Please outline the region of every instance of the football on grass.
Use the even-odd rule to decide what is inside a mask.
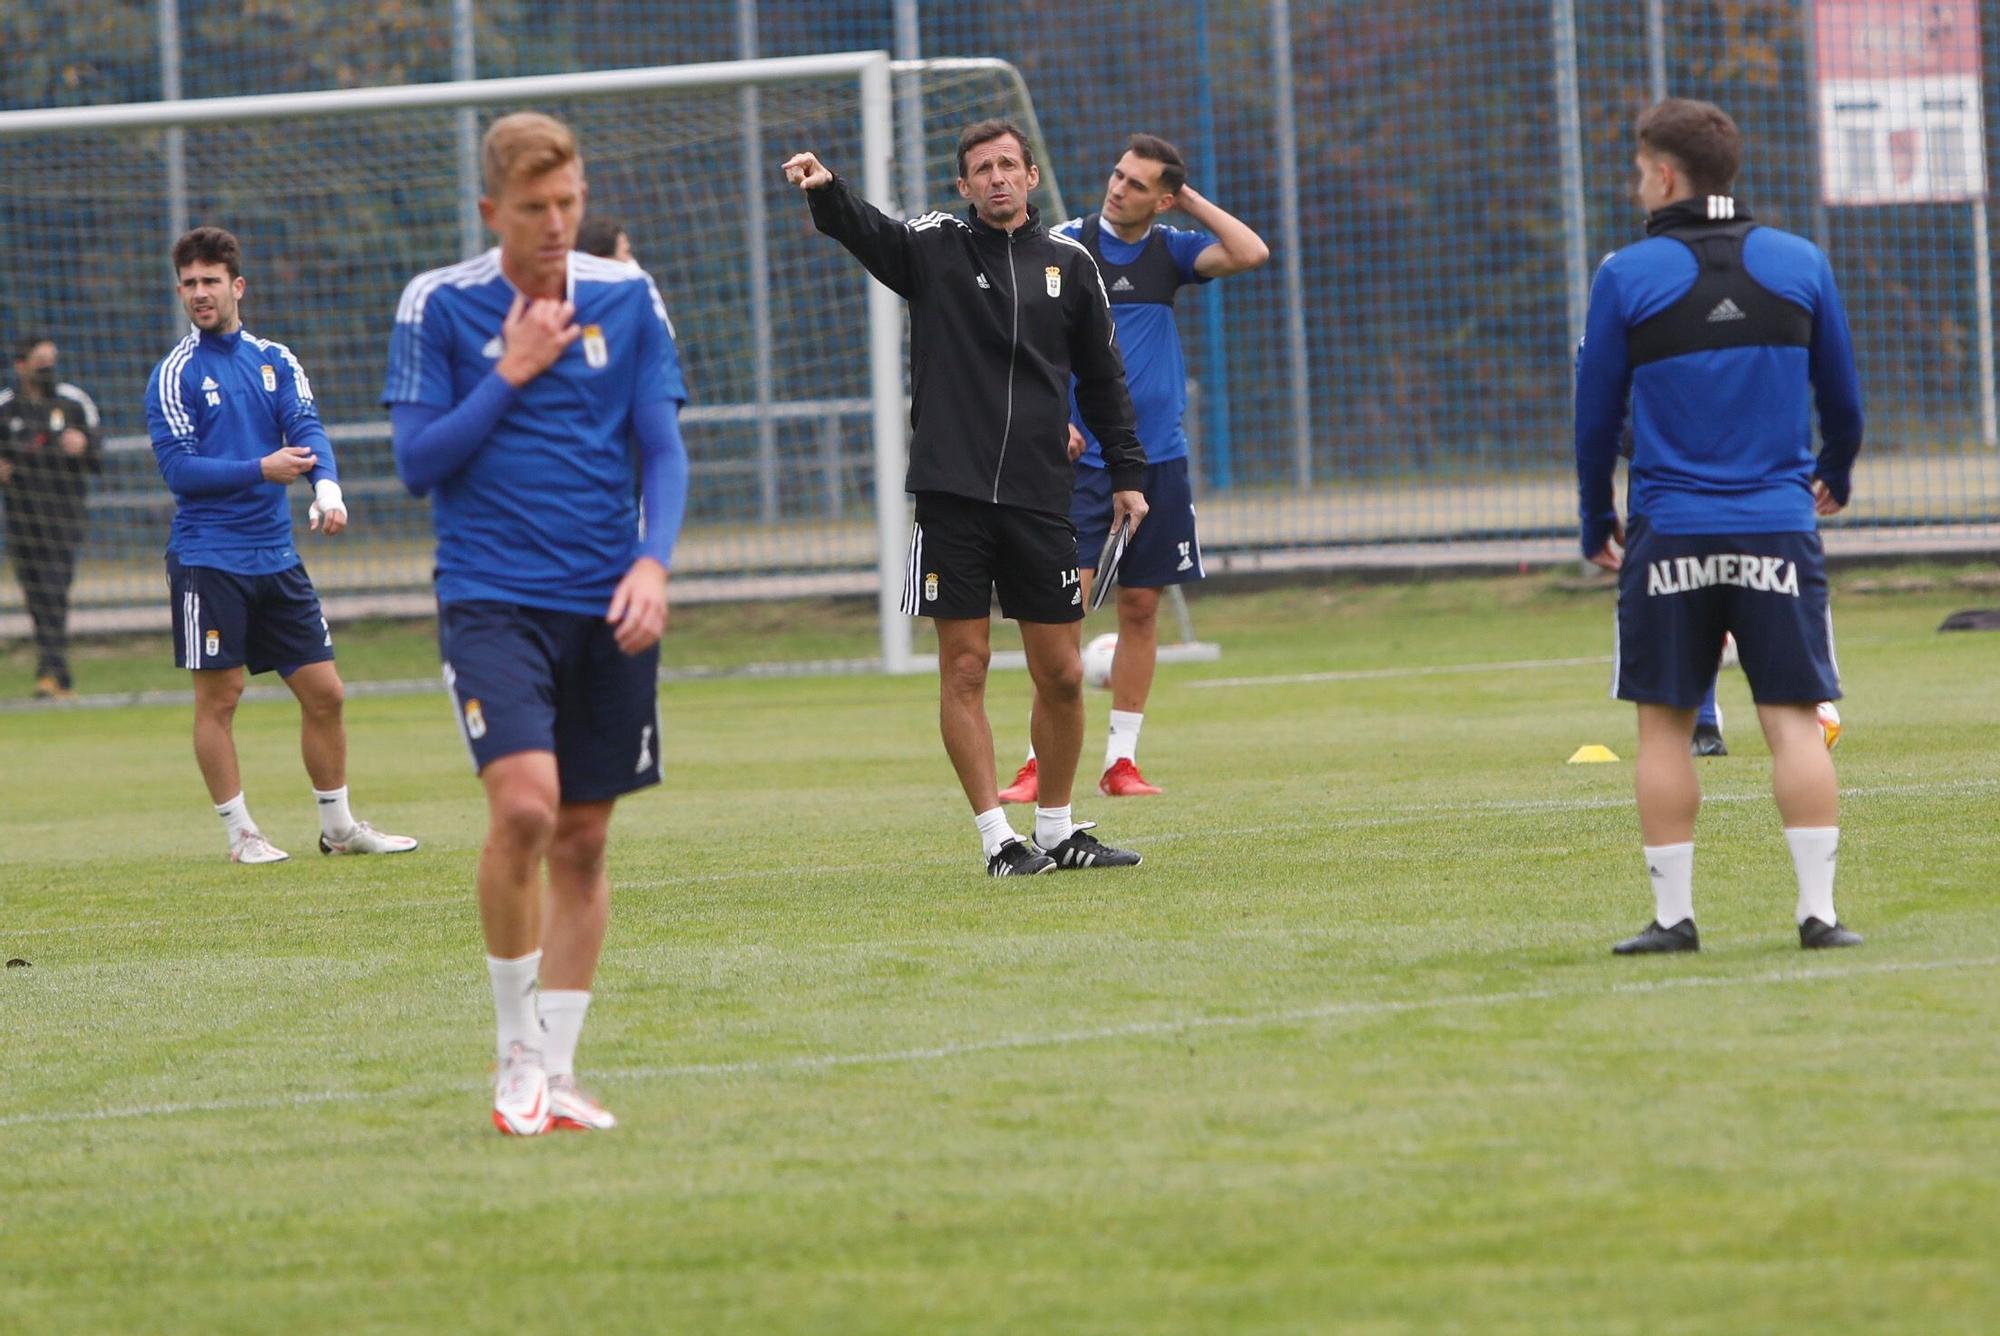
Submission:
[[[1842,731],[1841,717],[1833,701],[1826,701],[1819,704],[1816,711],[1818,720],[1826,747],[1830,751],[1836,746]]]
[[[1117,644],[1116,633],[1104,633],[1095,637],[1084,646],[1082,653],[1083,679],[1087,685],[1100,689],[1108,688]]]

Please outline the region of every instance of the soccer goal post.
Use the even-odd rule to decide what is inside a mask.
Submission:
[[[677,559],[677,597],[719,599],[875,593],[884,668],[910,668],[910,622],[896,610],[907,531],[903,314],[899,300],[814,231],[777,165],[792,151],[814,149],[884,211],[897,213],[889,56],[858,53],[282,95],[0,113],[0,159],[62,207],[45,238],[20,237],[0,258],[2,286],[63,344],[66,374],[87,383],[104,410],[107,452],[91,505],[75,600],[83,626],[95,610],[157,608],[158,560],[172,506],[153,469],[142,410],[146,375],[186,327],[172,294],[167,254],[177,222],[228,226],[244,242],[246,327],[288,344],[308,369],[362,527],[341,543],[311,548],[308,559],[328,604],[355,612],[418,612],[429,604],[428,516],[396,484],[379,394],[395,301],[410,276],[462,258],[467,248],[463,123],[533,106],[568,120],[584,145],[591,211],[621,221],[666,296],[695,398],[684,415],[695,467],[688,524]]]

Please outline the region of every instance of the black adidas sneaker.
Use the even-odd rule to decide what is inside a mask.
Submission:
[[[992,877],[1035,875],[1053,872],[1057,866],[1055,860],[1028,841],[1016,836],[1003,844],[987,861],[987,874]]]
[[[1680,952],[1695,952],[1699,950],[1698,935],[1693,918],[1687,918],[1669,928],[1663,927],[1656,921],[1635,936],[1615,944],[1612,948],[1613,954],[1628,955]]]
[[[1075,823],[1069,837],[1054,847],[1044,851],[1059,869],[1070,870],[1098,867],[1127,867],[1139,865],[1143,859],[1139,853],[1110,847],[1088,833],[1096,824],[1092,822]]]
[[[1805,949],[1825,949],[1849,947],[1862,944],[1863,939],[1860,935],[1837,923],[1827,923],[1815,917],[1808,917],[1798,925],[1801,945]]]

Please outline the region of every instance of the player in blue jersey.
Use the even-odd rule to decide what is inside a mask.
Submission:
[[[1137,768],[1136,749],[1156,666],[1158,611],[1162,588],[1203,578],[1184,427],[1186,367],[1172,308],[1178,289],[1254,269],[1267,261],[1270,250],[1254,230],[1188,186],[1185,162],[1174,145],[1152,134],[1134,134],[1112,170],[1099,212],[1061,225],[1057,233],[1077,239],[1093,254],[1106,285],[1147,464],[1143,488],[1151,506],[1146,523],[1135,532],[1117,575],[1118,642],[1111,673],[1112,708],[1099,791],[1108,797],[1159,794]],[[1098,555],[1113,520],[1112,490],[1102,451],[1073,408],[1070,432],[1076,479],[1072,503],[1085,605],[1089,603]],[[1001,797],[1006,802],[1035,802],[1039,793],[1038,765],[1033,750]],[[1205,230],[1184,230],[1156,221],[1176,208]]]
[[[496,119],[484,137],[482,215],[499,242],[493,251],[412,279],[397,309],[384,397],[392,412],[397,466],[406,486],[433,502],[441,658],[461,730],[489,802],[489,826],[476,877],[501,1062],[492,1118],[503,1134],[610,1129],[616,1120],[576,1085],[573,1063],[610,911],[605,845],[616,799],[661,780],[657,646],[666,622],[668,571],[686,500],[687,459],[676,419],[685,394],[671,323],[654,281],[637,267],[573,251],[587,191],[576,138],[559,120],[531,112]]]
[[[148,377],[146,411],[157,464],[176,502],[167,554],[177,666],[190,670],[195,696],[194,743],[197,761],[226,831],[231,861],[259,865],[289,857],[262,835],[245,803],[231,727],[246,675],[277,669],[301,705],[303,762],[314,787],[321,823],[319,847],[326,854],[400,853],[416,848],[415,839],[383,833],[352,816],[348,799],[342,681],[335,667],[331,633],[294,542],[286,488],[301,476],[313,480],[310,527],[332,536],[349,522],[332,453],[304,369],[288,348],[243,330],[239,306],[245,287],[237,238],[221,228],[203,226],[179,238],[171,252],[178,295],[193,327]]]
[[[1614,695],[1637,704],[1639,738],[1635,782],[1645,860],[1657,903],[1654,922],[1613,949],[1622,955],[1698,950],[1692,907],[1693,832],[1701,791],[1689,749],[1698,706],[1714,679],[1726,635],[1733,633],[1773,759],[1773,787],[1798,881],[1796,917],[1802,947],[1844,947],[1862,940],[1838,921],[1832,896],[1838,839],[1837,782],[1815,709],[1839,693],[1818,519],[1845,506],[1864,425],[1846,318],[1827,258],[1805,239],[1755,224],[1728,192],[1741,160],[1741,139],[1735,124],[1713,104],[1670,98],[1642,112],[1637,125],[1638,195],[1649,236],[1608,257],[1595,276],[1577,367],[1575,435],[1582,549],[1588,560],[1620,574]],[[1634,433],[1626,523],[1613,504],[1613,473],[1629,394]],[[1816,407],[1823,441],[1816,458],[1811,445]]]

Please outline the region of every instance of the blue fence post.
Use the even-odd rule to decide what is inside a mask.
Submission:
[[[1204,372],[1201,397],[1206,481],[1211,488],[1226,489],[1233,485],[1233,455],[1230,429],[1226,319],[1222,284],[1210,283],[1201,288],[1202,333]],[[1220,160],[1216,142],[1209,46],[1209,18],[1207,0],[1194,0],[1196,13],[1197,127],[1197,156],[1207,174],[1203,183],[1214,198],[1228,197],[1219,183]]]

